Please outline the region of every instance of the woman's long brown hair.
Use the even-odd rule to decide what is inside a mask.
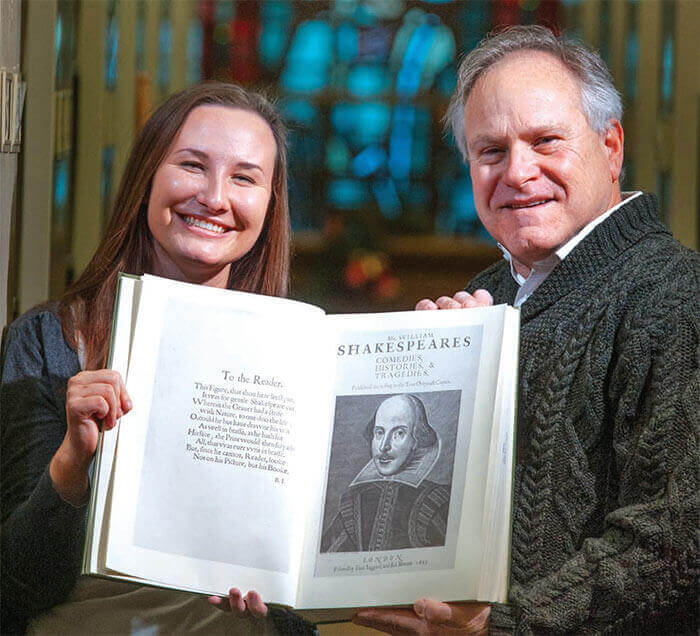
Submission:
[[[149,119],[135,141],[125,167],[105,234],[86,269],[60,299],[58,311],[65,337],[77,352],[79,344],[83,349],[86,370],[103,368],[107,362],[114,299],[119,272],[139,275],[150,272],[152,267],[153,239],[147,224],[147,209],[153,175],[164,159],[171,144],[191,111],[200,105],[223,105],[255,112],[269,124],[276,142],[276,158],[272,186],[272,193],[262,232],[252,249],[231,266],[227,288],[278,296],[287,295],[290,252],[290,235],[287,191],[286,130],[278,111],[263,97],[233,84],[210,82],[193,86],[169,97]]]

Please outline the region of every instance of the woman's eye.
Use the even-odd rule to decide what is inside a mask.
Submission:
[[[254,183],[254,181],[250,176],[246,175],[234,175],[233,178],[234,180],[241,181],[247,183]]]
[[[181,164],[183,167],[197,170],[201,170],[203,169],[203,165],[201,162],[193,161],[183,161]]]

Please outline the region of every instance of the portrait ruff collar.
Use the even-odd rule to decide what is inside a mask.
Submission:
[[[436,444],[422,449],[415,449],[413,456],[395,475],[384,476],[379,473],[373,458],[367,463],[350,484],[349,487],[364,483],[379,481],[390,482],[388,481],[399,482],[414,487],[418,487],[431,471],[438,459],[440,452],[441,443],[439,439]]]

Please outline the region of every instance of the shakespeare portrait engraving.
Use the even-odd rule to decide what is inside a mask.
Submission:
[[[451,490],[451,476],[454,457],[454,445],[459,409],[459,390],[417,394],[408,393],[383,396],[340,396],[337,401],[331,465],[330,473],[320,553],[381,551],[440,546],[445,545]],[[348,474],[348,466],[342,460],[356,455],[362,463],[356,465],[354,476],[338,496],[338,484],[342,473]],[[352,414],[364,411],[369,414],[369,419],[354,423],[350,421]],[[352,453],[348,447],[348,440],[365,452]],[[344,457],[342,447],[347,448]]]

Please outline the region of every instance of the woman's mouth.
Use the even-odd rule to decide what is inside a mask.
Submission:
[[[196,227],[213,232],[217,234],[223,234],[231,229],[216,222],[210,220],[206,220],[199,217],[181,214],[180,216],[186,225]]]

